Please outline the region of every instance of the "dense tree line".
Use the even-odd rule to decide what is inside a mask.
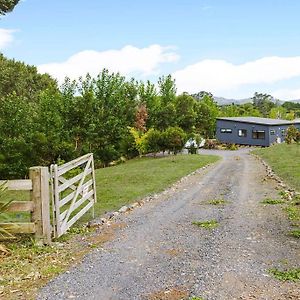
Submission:
[[[296,118],[300,118],[300,103],[288,101],[282,103],[278,100],[275,99],[270,95],[262,93],[255,93],[253,97],[251,98],[251,102],[243,104],[234,104],[221,106],[219,114],[221,116],[233,117],[242,116],[250,116],[271,118],[278,119],[283,119],[292,120]]]
[[[105,166],[123,156],[129,158],[151,152],[165,151],[178,152],[188,138],[214,138],[216,116],[270,116],[284,118],[294,118],[300,111],[296,103],[285,103],[281,106],[273,101],[268,95],[255,93],[251,103],[218,107],[211,93],[201,92],[192,96],[186,93],[177,96],[175,80],[170,75],[160,77],[156,85],[150,82],[139,82],[134,79],[128,80],[119,73],[111,73],[107,70],[102,70],[94,79],[89,75],[76,81],[66,78],[61,86],[47,74],[39,74],[36,68],[0,55],[0,178],[16,178],[26,176],[29,167],[35,165],[47,165],[60,161],[67,161],[86,153],[93,152],[98,166]]]
[[[98,166],[104,166],[122,156],[131,157],[141,154],[163,150],[168,150],[176,153],[190,135],[199,133],[206,137],[213,135],[215,118],[218,113],[218,108],[212,97],[205,95],[201,100],[196,100],[188,94],[176,95],[176,87],[175,82],[170,75],[160,77],[157,86],[150,82],[139,82],[133,79],[128,80],[118,73],[111,73],[107,70],[101,71],[95,79],[88,75],[74,82],[67,78],[59,88],[56,81],[46,74],[42,75],[38,73],[36,68],[16,61],[7,59],[1,55],[0,60],[0,178],[14,178],[27,175],[28,167],[35,165],[47,165],[59,161],[67,161],[88,152],[93,152]],[[137,133],[140,139],[144,141],[143,150],[139,149],[139,145],[136,141],[133,130]]]

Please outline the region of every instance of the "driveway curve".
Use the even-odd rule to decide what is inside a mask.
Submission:
[[[193,296],[201,297],[206,300],[261,299],[300,299],[299,282],[281,282],[271,276],[267,270],[276,267],[299,267],[300,255],[299,243],[294,238],[287,236],[290,224],[279,205],[267,206],[260,203],[265,197],[278,198],[276,183],[266,178],[266,170],[257,159],[248,153],[247,149],[235,151],[200,151],[206,154],[216,154],[223,157],[219,162],[187,178],[149,202],[118,218],[115,222],[126,225],[117,231],[114,239],[87,255],[81,263],[54,279],[39,292],[38,299],[97,299],[101,300],[156,299],[188,299]],[[191,222],[216,220],[219,226],[213,230],[196,226]],[[223,200],[224,204],[212,205],[211,200]]]

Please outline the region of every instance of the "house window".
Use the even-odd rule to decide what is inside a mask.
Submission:
[[[285,133],[285,129],[282,129],[281,132],[281,133],[284,137]]]
[[[265,139],[265,131],[252,131],[252,138],[255,139]]]
[[[232,129],[226,128],[221,128],[220,131],[222,133],[232,133]]]
[[[275,135],[275,130],[270,130],[270,135]]]
[[[246,137],[247,135],[247,130],[245,129],[239,129],[238,132],[238,136],[241,137]]]

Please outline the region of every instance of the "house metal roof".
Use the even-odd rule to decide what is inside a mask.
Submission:
[[[220,117],[216,119],[222,120],[233,121],[237,122],[250,123],[266,125],[287,125],[300,124],[300,121],[296,120],[293,121],[278,119],[263,118],[257,117]]]

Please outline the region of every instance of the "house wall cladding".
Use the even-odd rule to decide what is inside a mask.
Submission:
[[[237,122],[235,121],[218,119],[217,121],[216,136],[219,141],[226,143],[231,143],[244,145],[265,146],[269,146],[274,143],[278,141],[283,142],[285,138],[285,133],[287,129],[290,125],[286,124],[274,125],[259,124],[244,122]],[[294,125],[300,130],[300,123]],[[263,139],[261,138],[263,134],[263,130],[265,133],[265,138]],[[254,135],[259,138],[253,138],[253,132],[255,132]]]
[[[258,139],[253,142],[252,135],[252,130],[261,131],[267,131],[268,129],[266,125],[254,124],[244,123],[225,120],[217,120],[217,128],[216,135],[218,140],[222,142],[238,144],[251,145],[265,146],[269,145],[269,139],[267,133],[264,139]],[[246,130],[246,136],[239,136],[239,130]],[[227,132],[222,133],[220,129],[231,129],[233,132]]]

